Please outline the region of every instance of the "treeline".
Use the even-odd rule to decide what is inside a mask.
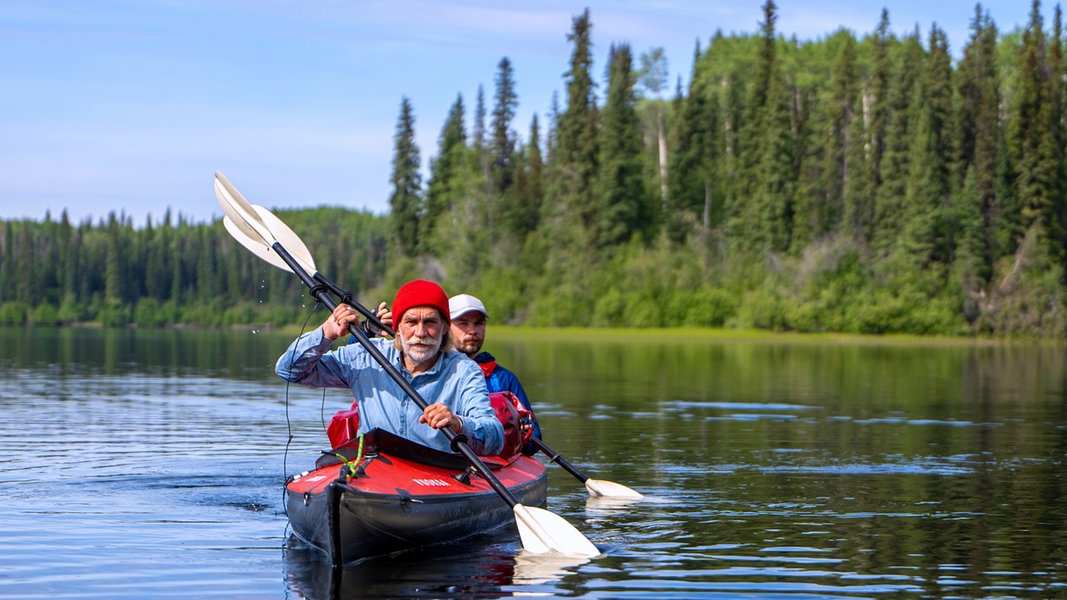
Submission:
[[[476,291],[506,320],[546,325],[737,326],[806,331],[1021,334],[1062,337],[1067,326],[1064,295],[1067,236],[1067,178],[1062,14],[1057,5],[1049,32],[1035,0],[1027,27],[1001,35],[990,15],[977,5],[959,61],[954,61],[943,29],[894,35],[884,10],[873,31],[859,39],[846,29],[803,44],[777,35],[775,2],[765,2],[761,30],[754,35],[714,35],[705,48],[698,41],[689,85],[661,101],[667,67],[659,50],[635,57],[627,44],[612,45],[603,88],[597,85],[591,50],[592,21],[588,11],[575,18],[568,38],[573,45],[562,106],[557,101],[544,128],[535,116],[525,141],[511,127],[517,100],[511,63],[500,60],[491,107],[478,92],[469,138],[464,128],[465,107],[461,96],[453,105],[423,187],[413,138],[413,107],[404,99],[396,131],[391,234],[397,248],[411,260],[406,275],[417,275],[429,256],[442,265],[448,289]]]
[[[525,135],[516,132],[516,73],[507,57],[498,63],[491,100],[479,89],[470,114],[462,94],[455,99],[423,178],[421,149],[415,144],[415,107],[403,98],[395,132],[389,216],[323,209],[280,214],[309,244],[323,273],[358,290],[366,303],[389,298],[400,283],[412,277],[436,278],[451,292],[478,293],[488,304],[494,321],[539,325],[752,327],[796,331],[1063,336],[1067,328],[1067,152],[1062,17],[1058,5],[1047,29],[1035,0],[1026,27],[1003,34],[979,4],[970,18],[970,34],[954,61],[944,30],[892,34],[888,12],[872,19],[873,31],[860,37],[844,29],[813,41],[786,40],[776,32],[777,7],[769,0],[763,5],[761,29],[753,34],[716,35],[696,45],[688,86],[670,90],[666,59],[659,48],[636,55],[625,42],[611,46],[606,69],[592,64],[592,19],[588,10],[574,18],[568,38],[573,47],[563,85],[544,121],[534,116]],[[139,229],[113,216],[105,224],[5,223],[0,242],[0,322],[20,310],[32,321],[91,319],[112,323],[293,321],[301,317],[296,280],[280,271],[270,273],[227,236],[220,225],[163,224]]]
[[[276,325],[299,323],[309,312],[300,302],[302,288],[294,276],[266,265],[231,239],[220,222],[192,224],[180,217],[174,223],[169,209],[160,223],[136,228],[128,217],[112,213],[95,225],[89,219],[77,225],[70,223],[65,210],[57,222],[48,217],[41,223],[26,220],[0,222],[0,325],[47,325],[95,322],[107,326],[153,327],[180,324],[217,325],[253,324]],[[317,266],[324,272],[333,273],[347,285],[357,286],[381,280],[385,267],[385,240],[387,235],[384,219],[368,213],[335,208],[276,212],[278,216],[298,231],[316,233],[304,239],[315,247]]]

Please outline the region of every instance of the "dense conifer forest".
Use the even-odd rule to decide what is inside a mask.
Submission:
[[[1054,6],[1049,27],[1036,0],[1026,27],[1002,32],[979,4],[969,16],[970,34],[954,55],[942,29],[893,34],[890,13],[874,14],[870,33],[836,30],[817,40],[799,41],[778,35],[775,2],[765,0],[758,32],[726,35],[718,32],[694,44],[694,65],[686,86],[672,84],[663,50],[612,45],[607,65],[593,65],[594,21],[588,10],[574,17],[568,35],[572,50],[559,93],[543,117],[515,124],[517,72],[506,56],[498,61],[490,99],[480,87],[472,102],[458,95],[423,170],[423,151],[415,143],[416,106],[401,98],[394,142],[388,215],[333,208],[277,212],[309,245],[320,270],[370,304],[391,297],[399,283],[416,276],[439,280],[450,293],[471,292],[485,299],[496,322],[544,326],[731,327],[782,331],[1062,337],[1067,333],[1067,68],[1060,6]],[[234,242],[219,223],[191,223],[167,213],[161,222],[136,226],[120,212],[97,222],[70,223],[65,214],[42,221],[0,221],[0,324],[100,323],[145,326],[297,323],[307,315],[307,298],[294,278],[259,261]]]

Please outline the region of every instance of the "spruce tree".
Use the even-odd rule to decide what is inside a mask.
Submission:
[[[858,249],[865,249],[873,234],[874,222],[874,198],[876,187],[875,172],[871,166],[872,146],[869,142],[870,138],[862,114],[862,98],[857,96],[849,124],[847,148],[845,154],[845,163],[843,197],[844,211],[842,217],[842,233],[850,237]]]
[[[22,221],[14,236],[14,275],[8,282],[14,284],[15,293],[14,300],[29,307],[34,305],[38,291],[35,287],[35,275],[33,259],[34,255],[34,240],[32,222],[28,221]]]
[[[667,225],[666,234],[676,242],[683,242],[692,234],[697,233],[706,241],[713,223],[722,212],[723,179],[721,161],[725,132],[718,113],[722,102],[719,87],[700,76],[699,69],[703,55],[697,43],[694,55],[694,65],[686,97],[679,94],[675,102],[675,113],[671,152],[668,171],[670,184],[665,219]]]
[[[479,84],[477,93],[473,124],[473,146],[476,156],[477,164],[482,175],[481,188],[486,195],[490,194],[492,190],[491,167],[491,161],[489,145],[486,132],[486,124],[487,112],[485,99],[484,88]]]
[[[888,96],[889,107],[885,138],[885,147],[879,169],[879,185],[875,199],[875,223],[873,247],[881,258],[887,257],[897,246],[905,223],[905,198],[909,176],[910,142],[915,130],[913,119],[913,104],[918,104],[919,86],[918,75],[922,72],[924,53],[917,31],[906,37],[896,51],[892,61],[894,66]]]
[[[987,13],[983,14],[978,6],[971,27],[972,33],[963,51],[963,57],[957,68],[959,105],[959,163],[964,176],[962,204],[959,211],[961,232],[960,251],[965,254],[958,259],[965,262],[965,285],[972,290],[985,286],[991,277],[994,259],[1005,252],[998,252],[995,245],[995,232],[998,227],[1009,228],[1013,225],[1005,219],[998,194],[998,156],[1002,142],[999,88],[996,59],[997,30]]]
[[[609,77],[605,105],[601,113],[602,133],[600,137],[599,166],[594,215],[595,244],[601,248],[625,242],[649,222],[650,218],[641,158],[642,142],[636,105],[635,82],[632,54],[629,45],[622,44],[611,48],[609,55]]]
[[[431,160],[425,198],[425,209],[421,220],[426,231],[422,237],[427,244],[426,251],[445,252],[454,229],[459,222],[454,213],[457,206],[462,206],[466,189],[473,174],[471,167],[471,153],[467,145],[466,129],[464,124],[465,110],[462,95],[458,95],[451,107],[446,121],[438,140],[438,154]]]
[[[1049,75],[1048,79],[1049,133],[1047,144],[1052,170],[1050,188],[1052,203],[1052,219],[1055,226],[1052,256],[1062,267],[1067,259],[1067,118],[1064,114],[1067,110],[1067,72],[1063,54],[1063,28],[1061,7],[1057,4],[1054,10],[1052,37],[1049,42],[1048,59]],[[1066,269],[1063,277],[1067,277]]]
[[[776,6],[772,0],[767,0],[763,7],[764,19],[761,25],[760,49],[753,70],[754,76],[751,82],[742,138],[742,151],[745,205],[742,209],[739,222],[735,223],[733,237],[744,247],[761,250],[784,251],[789,248],[794,206],[793,199],[795,177],[794,148],[790,100],[791,92],[785,78],[777,52],[777,37],[775,32]]]
[[[420,229],[420,222],[422,210],[422,191],[419,150],[415,141],[415,119],[410,101],[405,96],[401,103],[400,113],[395,131],[391,181],[393,189],[389,200],[391,209],[390,219],[394,238],[403,255],[413,256],[419,251]]]
[[[531,118],[529,140],[522,150],[513,190],[515,202],[505,216],[505,222],[511,234],[519,243],[529,234],[535,231],[538,226],[540,209],[545,190],[544,158],[541,149],[541,136],[538,118],[536,114]]]
[[[1048,92],[1050,88],[1045,37],[1039,2],[1035,0],[1031,4],[1030,22],[1023,32],[1022,47],[1019,56],[1017,88],[1015,92],[1014,112],[1011,116],[1009,144],[1014,171],[1013,192],[1020,211],[1021,225],[1024,231],[1036,226],[1042,243],[1049,244],[1054,239],[1052,193],[1052,178],[1055,168],[1053,164],[1053,139],[1050,129],[1052,118]]]
[[[494,105],[490,127],[492,136],[490,147],[491,190],[497,194],[503,194],[511,187],[514,175],[512,161],[516,143],[516,136],[512,128],[512,124],[518,104],[512,67],[508,58],[504,56],[499,63],[495,82]]]
[[[870,109],[868,136],[870,147],[870,159],[871,179],[876,190],[880,183],[880,166],[885,150],[887,129],[890,109],[889,96],[891,77],[891,66],[889,52],[894,40],[889,31],[889,13],[884,7],[874,36],[873,63],[868,94]]]
[[[108,216],[105,285],[104,295],[106,299],[121,302],[125,300],[125,282],[124,275],[126,267],[121,229],[122,227],[113,210]]]
[[[543,209],[549,243],[554,255],[569,254],[571,248],[585,248],[591,235],[594,216],[594,187],[598,170],[598,115],[595,92],[595,84],[591,75],[592,62],[591,21],[588,9],[573,20],[572,29],[567,38],[573,45],[569,69],[565,75],[567,102],[566,108],[558,117],[551,161],[552,171],[551,182]]]
[[[951,221],[951,157],[955,156],[954,133],[951,119],[952,97],[952,82],[951,59],[945,34],[939,27],[932,26],[929,38],[929,51],[920,79],[918,103],[916,107],[916,127],[911,139],[910,165],[905,197],[905,217],[906,248],[916,267],[924,267],[936,263],[946,265],[951,261],[954,227]]]

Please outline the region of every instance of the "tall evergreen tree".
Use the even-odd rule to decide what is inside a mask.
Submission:
[[[944,31],[933,25],[930,33],[928,55],[920,79],[915,131],[911,138],[911,150],[908,183],[905,188],[906,249],[919,266],[927,266],[933,263],[948,265],[954,245],[954,226],[951,220],[951,157],[955,156],[954,133],[951,115],[953,101],[951,60]]]
[[[889,53],[893,39],[889,30],[889,13],[884,7],[874,37],[872,74],[866,104],[870,106],[870,114],[868,132],[868,142],[870,146],[870,157],[869,166],[872,172],[871,179],[876,190],[880,183],[880,171],[881,161],[885,151],[887,129],[890,109],[889,94],[891,75],[891,67]]]
[[[113,211],[108,216],[105,285],[105,299],[121,302],[125,300],[125,283],[124,274],[126,270],[126,262],[124,254],[121,224]]]
[[[595,243],[601,247],[619,244],[628,240],[646,224],[651,217],[647,199],[641,159],[642,142],[636,105],[635,80],[632,54],[629,45],[622,44],[611,48],[609,55],[609,76],[605,105],[601,113],[602,133],[600,137],[599,168],[594,214],[595,220]]]
[[[537,229],[542,200],[545,193],[545,167],[541,144],[541,136],[538,118],[536,114],[531,118],[529,141],[524,147],[516,176],[513,196],[516,202],[505,212],[506,223],[511,234],[519,241]]]
[[[857,193],[864,188],[857,182],[863,178],[862,172],[853,171],[860,154],[854,151],[857,146],[863,147],[864,141],[862,137],[856,137],[857,133],[862,134],[862,128],[854,121],[861,121],[863,116],[857,113],[859,97],[859,72],[857,67],[856,44],[851,32],[843,31],[841,35],[843,43],[831,77],[830,125],[831,135],[830,151],[826,154],[827,196],[821,233],[833,231],[842,226],[845,233],[855,238],[862,238],[864,205],[862,196]]]
[[[424,250],[444,252],[445,248],[440,244],[447,241],[458,222],[454,212],[457,206],[461,206],[472,175],[470,150],[467,145],[467,137],[464,123],[465,111],[462,95],[458,95],[450,110],[445,124],[438,139],[438,154],[431,160],[425,198],[425,209],[422,221],[427,232],[422,238],[430,245]]]
[[[402,254],[413,256],[419,251],[420,229],[420,222],[422,214],[422,186],[420,168],[421,162],[419,149],[415,141],[415,119],[410,101],[405,96],[401,103],[400,112],[394,136],[394,149],[391,182],[393,189],[390,199],[392,229],[394,237]]]
[[[852,140],[855,131],[852,123],[858,97],[858,73],[856,65],[856,46],[852,33],[842,29],[833,39],[841,45],[837,58],[830,74],[830,82],[826,102],[818,119],[822,126],[813,129],[822,133],[814,142],[819,150],[818,165],[810,169],[808,176],[809,187],[803,195],[798,192],[794,219],[793,242],[795,248],[802,249],[812,242],[832,232],[837,231],[846,210],[845,195],[850,176],[848,168],[852,143],[862,144],[862,140]],[[855,207],[850,207],[850,217],[857,217],[859,212]],[[853,234],[854,223],[847,223],[846,233]]]
[[[699,232],[703,238],[707,237],[711,226],[713,206],[717,200],[721,212],[723,182],[716,174],[722,143],[718,112],[721,101],[718,87],[697,76],[702,54],[698,43],[694,55],[694,65],[687,96],[678,100],[678,113],[674,120],[673,147],[669,162],[669,191],[665,219],[668,224],[667,235],[676,242],[683,242],[692,233]]]
[[[992,275],[994,260],[998,255],[994,235],[997,227],[1012,227],[1004,216],[998,196],[998,155],[1002,142],[999,88],[996,59],[997,30],[987,13],[983,14],[978,5],[971,28],[972,33],[963,51],[963,57],[958,66],[959,130],[960,169],[965,177],[960,209],[961,251],[966,253],[966,283],[971,290],[984,286]]]
[[[15,300],[28,306],[34,306],[38,291],[35,287],[34,264],[33,260],[34,250],[33,229],[30,221],[23,221],[14,237],[15,274],[13,279],[9,280],[15,284]]]
[[[1062,266],[1067,260],[1067,118],[1064,114],[1067,110],[1067,75],[1063,52],[1063,27],[1061,6],[1057,4],[1054,10],[1052,37],[1049,42],[1048,59],[1049,68],[1048,87],[1048,100],[1050,117],[1049,146],[1053,171],[1050,189],[1053,204],[1052,211],[1056,228],[1054,257]]]
[[[484,89],[481,85],[479,85],[476,98],[473,126],[473,145],[482,177],[482,183],[481,187],[486,195],[491,194],[491,158],[486,126],[487,112]]]
[[[515,88],[514,76],[510,61],[505,56],[499,63],[495,82],[494,107],[492,112],[491,129],[492,137],[490,150],[491,164],[491,190],[498,194],[506,193],[512,185],[514,174],[512,161],[516,146],[516,136],[512,128],[512,123],[519,102]]]
[[[889,115],[886,126],[885,147],[879,170],[879,185],[875,199],[875,233],[872,245],[880,257],[888,256],[898,245],[905,221],[905,207],[904,203],[909,177],[910,142],[915,133],[915,126],[913,122],[914,105],[918,103],[919,89],[919,74],[923,71],[924,53],[917,30],[907,37],[897,49],[891,83],[888,93]]]
[[[58,231],[59,265],[59,271],[61,276],[60,291],[68,293],[77,289],[76,285],[78,268],[77,254],[78,250],[75,238],[76,232],[69,220],[68,212],[65,208],[62,212]]]
[[[777,15],[774,0],[767,0],[763,7],[764,20],[761,24],[760,48],[753,71],[742,138],[743,176],[745,180],[745,205],[742,209],[739,222],[735,224],[733,236],[744,247],[763,250],[783,251],[789,248],[793,214],[793,188],[795,180],[794,143],[791,117],[790,90],[784,76],[778,54],[775,26]]]
[[[556,142],[552,152],[552,182],[544,208],[546,224],[550,227],[553,247],[565,252],[576,244],[580,247],[585,245],[584,239],[591,234],[594,215],[594,187],[598,169],[598,113],[596,104],[595,85],[591,73],[592,62],[591,21],[587,8],[581,16],[574,18],[568,39],[573,45],[569,69],[565,75],[567,94],[567,107],[559,116],[556,128]]]
[[[1054,138],[1051,125],[1054,119],[1049,94],[1050,89],[1046,39],[1038,0],[1032,0],[1029,25],[1024,29],[1018,67],[1018,86],[1015,92],[1015,110],[1011,116],[1009,146],[1013,165],[1015,169],[1013,191],[1019,208],[1024,231],[1036,225],[1038,238],[1051,250],[1056,244],[1057,227],[1052,196],[1054,189]]]
[[[844,205],[843,222],[843,233],[851,237],[858,248],[865,250],[873,234],[875,193],[877,187],[876,174],[870,164],[873,147],[869,142],[871,138],[862,115],[863,99],[857,96],[849,124],[848,141],[846,150],[843,197]]]

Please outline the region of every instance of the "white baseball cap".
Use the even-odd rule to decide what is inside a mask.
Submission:
[[[460,294],[449,298],[450,319],[454,320],[465,314],[473,311],[477,311],[481,313],[488,319],[488,314],[482,301],[475,297],[467,294]]]

